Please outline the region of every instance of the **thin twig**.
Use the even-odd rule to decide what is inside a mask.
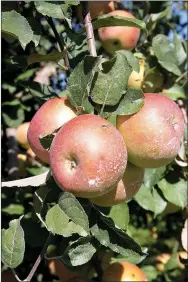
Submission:
[[[95,43],[93,28],[91,21],[90,11],[89,10],[88,5],[88,1],[84,1],[83,3],[82,1],[82,14],[83,12],[84,23],[86,30],[88,44],[88,48],[90,55],[96,57],[97,55]]]
[[[32,278],[36,271],[40,263],[44,257],[44,255],[51,239],[52,235],[52,233],[50,233],[42,250],[40,255],[38,257],[34,265],[29,274],[25,280],[22,281],[26,281],[29,282],[33,279]]]
[[[184,120],[187,125],[188,119],[187,121],[187,116],[186,109],[184,107],[183,101],[179,99],[178,98],[177,103],[179,106],[182,112],[184,119]]]
[[[20,172],[18,166],[18,161],[17,157],[18,153],[18,145],[16,139],[16,129],[14,128],[7,128],[6,131],[7,142],[6,143],[7,146],[8,160],[6,167],[7,172],[9,177],[9,179],[17,179],[21,177]]]
[[[4,182],[2,182],[1,187],[26,187],[30,186],[33,187],[37,187],[41,185],[45,184],[48,178],[49,171],[48,171],[39,175],[26,178],[17,180],[10,181]]]
[[[13,273],[15,278],[16,278],[16,280],[20,282],[21,281],[22,281],[18,276],[14,269],[11,269]]]
[[[66,65],[67,71],[71,68],[70,67],[68,56],[66,49],[65,43],[63,39],[64,38],[60,38],[59,33],[58,33],[55,25],[52,19],[53,18],[46,17],[46,18],[48,22],[48,24],[49,24],[53,31],[57,41],[62,52],[65,51],[66,51],[66,53],[64,57],[65,67]]]
[[[178,82],[184,77],[188,74],[188,72],[186,70],[181,76],[177,78],[175,82],[177,83]]]

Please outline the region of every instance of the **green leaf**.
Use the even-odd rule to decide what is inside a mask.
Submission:
[[[138,59],[134,56],[132,52],[127,50],[121,50],[121,51],[126,57],[129,64],[132,68],[134,71],[138,72],[140,71],[140,67]]]
[[[164,165],[163,167],[155,168],[149,168],[145,169],[144,180],[144,184],[147,188],[151,188],[158,183],[158,182],[162,177],[166,169],[166,168]]]
[[[64,192],[58,201],[58,204],[60,208],[75,224],[81,227],[89,234],[89,225],[88,218],[82,206],[76,198],[72,193]]]
[[[17,88],[13,85],[7,83],[3,83],[2,85],[2,89],[6,90],[11,94],[13,94],[16,90]]]
[[[150,17],[151,21],[155,22],[165,17],[170,16],[172,7],[171,5],[168,7],[163,11],[159,13],[151,14]]]
[[[186,97],[184,89],[180,85],[176,84],[174,84],[174,85],[164,92],[162,92],[163,95],[168,97],[174,100],[176,100],[180,98],[181,98],[185,99]]]
[[[28,66],[34,63],[39,62],[47,62],[51,61],[53,62],[57,62],[62,59],[64,58],[65,52],[66,51],[59,52],[58,50],[54,50],[48,54],[44,55],[38,54],[32,54],[27,58],[27,62]]]
[[[129,224],[127,232],[136,242],[142,246],[151,246],[155,244],[155,240],[151,235],[151,231],[148,229],[139,228],[134,226],[130,224]]]
[[[81,236],[87,236],[87,234],[83,229],[83,228],[77,225],[73,222],[69,221],[69,217],[63,212],[59,206],[57,204],[51,208],[47,213],[46,218],[46,224],[48,227],[49,231],[50,231],[54,234],[63,235],[61,236],[67,237],[71,236],[73,233],[77,233]]]
[[[58,4],[60,3],[55,3],[44,1],[35,1],[34,3],[37,11],[43,15],[44,16],[48,16],[54,18],[60,19],[64,19],[64,15],[60,5]]]
[[[150,281],[158,281],[156,280],[158,276],[158,272],[157,268],[151,265],[146,265],[140,268],[142,269],[142,270],[145,274],[149,282]]]
[[[42,223],[44,223],[43,219],[42,216],[43,218],[43,213],[45,201],[47,196],[50,191],[50,188],[46,185],[44,185],[42,186],[35,191],[33,199],[33,204],[34,210],[37,216]]]
[[[91,93],[91,97],[94,102],[98,104],[113,106],[117,104],[120,100],[123,94],[125,94],[127,87],[129,77],[132,71],[132,69],[127,61],[127,57],[123,51],[117,51],[112,59],[109,60],[102,63],[102,70],[97,72],[92,84]]]
[[[153,211],[155,216],[161,213],[165,210],[167,203],[160,195],[156,189],[154,188],[147,188],[143,183],[141,187],[135,196],[134,198],[139,205],[146,210],[148,210]]]
[[[176,254],[172,254],[170,258],[167,262],[164,267],[165,267],[165,271],[169,271],[180,267],[180,263],[178,259],[177,258],[177,252]]]
[[[174,37],[174,42],[170,43],[167,36],[160,34],[159,34],[153,38],[152,43],[153,50],[161,66],[168,70],[168,71],[173,73],[178,76],[181,75],[181,71],[179,67],[185,59],[186,58],[186,54],[181,43],[176,35]],[[178,54],[177,49],[179,49],[180,54]],[[179,58],[180,55],[180,60]]]
[[[20,104],[21,103],[17,104],[13,102],[13,105],[9,104],[9,106],[12,106],[8,108],[7,108],[6,112],[2,112],[2,116],[5,124],[9,127],[11,127],[15,128],[19,126],[25,119],[24,109],[23,109]],[[6,102],[4,104],[5,105]],[[6,104],[7,106],[8,104]]]
[[[25,249],[24,231],[23,230],[20,224],[20,221],[22,217],[18,218],[20,219],[17,219],[10,221],[8,230],[2,229],[2,262],[7,266],[11,268],[15,268],[22,263],[24,255]]]
[[[88,240],[86,236],[86,239],[81,238],[74,242],[69,249],[68,253],[72,266],[75,266],[82,265],[88,262],[92,257],[97,250],[91,242],[87,242]]]
[[[110,211],[109,215],[113,220],[115,224],[115,225],[124,230],[126,230],[128,226],[130,217],[129,214],[129,210],[128,206],[126,202],[122,202],[124,203],[121,203],[112,207]]]
[[[91,228],[91,232],[94,237],[100,242],[100,244],[111,249],[113,251],[119,254],[120,254],[128,261],[136,264],[140,262],[144,259],[147,254],[143,252],[140,246],[130,237],[124,232],[120,229],[116,227],[115,226],[111,218],[106,216],[98,211],[97,218],[97,223],[92,226]]]
[[[2,31],[9,34],[13,35],[18,38],[24,50],[26,46],[32,39],[33,37],[33,32],[28,22],[25,17],[13,10],[9,12],[3,12],[2,15]]]
[[[68,79],[67,86],[67,90],[70,92],[69,97],[70,101],[72,105],[77,107],[81,107],[86,111],[89,113],[93,113],[93,108],[89,102],[88,99],[90,93],[91,85],[93,79],[95,74],[98,70],[102,59],[103,58],[99,57],[86,56],[77,66],[71,74]]]
[[[120,115],[130,115],[136,113],[144,104],[144,95],[142,91],[143,90],[130,88],[126,91],[126,93],[122,98],[115,112],[115,114]]]
[[[129,115],[133,114],[139,110],[144,104],[144,95],[142,91],[143,90],[137,89],[128,88],[126,92],[121,98],[119,102],[116,106],[105,106],[103,110],[103,113],[100,115],[106,118],[107,118],[112,115],[112,116],[115,115],[115,116],[120,115]],[[99,110],[101,109],[98,106]]]
[[[22,205],[18,204],[9,204],[11,205],[6,206],[8,207],[2,208],[2,212],[12,215],[22,215],[24,212],[24,207]]]
[[[94,29],[98,29],[102,27],[117,26],[129,26],[136,27],[142,30],[146,31],[146,26],[144,22],[140,20],[137,19],[127,18],[119,16],[114,16],[107,14],[105,14],[98,17],[93,22],[92,20],[93,27]]]
[[[85,264],[89,261],[97,250],[96,249],[91,240],[93,238],[90,236],[88,236],[84,238],[79,238],[79,239],[69,244],[68,247],[64,246],[62,246],[63,248],[63,254],[61,257],[62,261],[67,265],[70,267],[74,267]],[[62,254],[62,249],[61,252]]]
[[[27,17],[27,19],[29,23],[30,27],[31,26],[33,33],[32,41],[34,42],[35,46],[36,47],[37,47],[40,41],[41,37],[41,26],[35,18],[31,17]]]
[[[174,183],[170,183],[165,179],[163,178],[158,184],[158,186],[161,190],[163,193],[165,198],[170,202],[182,208],[183,208],[186,206],[187,202],[187,184],[185,180],[183,179],[182,179],[178,182]]]
[[[40,102],[43,101],[43,102],[49,100],[50,98],[54,98],[56,95],[51,87],[47,86],[48,85],[41,84],[37,82],[32,81],[28,81],[26,82],[21,82],[20,84],[27,89],[33,95],[36,100]]]
[[[45,150],[49,151],[49,150],[51,146],[51,142],[52,144],[53,139],[55,136],[55,134],[53,133],[48,135],[47,135],[43,137],[39,137],[39,139],[40,143]],[[54,131],[57,132],[57,130]]]
[[[30,77],[34,75],[34,73],[39,69],[37,68],[32,68],[34,69],[29,69],[24,72],[20,74],[16,77],[15,82],[17,82],[21,80],[26,80],[30,78],[32,78]]]
[[[174,32],[174,36],[173,41],[175,47],[177,59],[178,61],[178,65],[180,65],[186,60],[187,56],[187,55],[182,44],[182,40],[181,39],[176,32]]]

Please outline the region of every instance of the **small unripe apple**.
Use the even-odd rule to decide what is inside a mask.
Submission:
[[[115,6],[113,1],[88,1],[88,6],[90,13],[91,19],[93,19],[101,15],[106,14],[114,10],[115,10]],[[77,16],[79,20],[83,22],[82,9],[80,4],[77,8]]]
[[[164,80],[163,74],[157,69],[155,67],[155,69],[148,73],[144,78],[144,80],[142,84],[142,89],[144,93],[149,93],[160,92],[162,88]]]
[[[122,116],[117,116],[117,128],[123,136],[128,152],[128,160],[135,165],[145,168],[154,168],[166,165],[173,161],[179,151],[184,130],[184,119],[181,110],[175,102],[169,98],[160,94],[147,93],[145,96],[145,102],[143,107],[139,111],[132,115]]]
[[[27,137],[31,148],[39,159],[46,163],[49,163],[49,152],[43,148],[40,142],[39,138],[51,134],[65,123],[76,116],[76,111],[71,105],[66,97],[62,97],[60,98],[54,98],[47,101],[41,106],[32,119],[29,127]]]
[[[145,60],[141,59],[139,61],[140,69],[140,70],[141,71],[137,72],[133,70],[130,76],[129,77],[128,83],[128,87],[139,89],[141,89],[143,81],[144,81],[145,64]]]
[[[127,153],[124,141],[121,135],[115,127],[107,121],[100,117],[92,114],[88,114],[84,115],[81,115],[67,122],[58,132],[54,138],[50,150],[50,163],[52,172],[55,180],[62,190],[73,193],[76,197],[92,198],[108,192],[117,184],[124,174],[127,162]]]
[[[130,50],[134,49],[137,43],[140,36],[140,29],[135,27],[123,26],[113,26],[109,27],[105,27],[99,28],[98,32],[100,40],[104,48],[108,53],[113,54],[115,51],[124,49],[126,50]],[[118,16],[135,19],[133,18],[136,18],[130,13],[126,11],[122,10],[117,10],[110,12],[109,15],[114,16]]]
[[[25,149],[29,149],[30,147],[27,137],[27,133],[30,123],[31,122],[26,122],[22,124],[17,128],[16,133],[16,139],[18,143],[21,147]]]
[[[91,202],[99,206],[104,206],[104,207],[116,205],[126,200],[133,198],[140,188],[143,181],[144,173],[144,169],[136,166],[130,163],[127,163],[127,166],[124,174],[122,179],[119,182],[114,189],[107,193],[101,196],[97,197],[91,199]]]
[[[103,277],[103,281],[144,281],[148,281],[146,276],[144,272],[137,266],[129,262],[123,261],[119,262],[117,262],[110,265],[104,272]]]

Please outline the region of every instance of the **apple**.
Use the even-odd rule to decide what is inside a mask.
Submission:
[[[141,59],[139,61],[140,69],[140,70],[141,71],[137,72],[133,70],[130,76],[129,77],[128,83],[128,87],[137,89],[141,89],[142,88],[142,84],[144,80],[145,66],[145,60]]]
[[[115,10],[115,6],[113,1],[88,1],[88,5],[91,17],[91,19],[93,19],[101,15],[106,14],[114,10]],[[77,9],[77,16],[80,21],[83,22],[82,9],[80,4]]]
[[[107,121],[99,116],[91,114],[85,114],[74,118],[62,126],[54,138],[50,148],[50,163],[52,172],[55,180],[62,190],[73,193],[76,197],[90,198],[98,196],[108,192],[117,184],[124,174],[127,162],[127,150],[123,139],[121,135],[115,127]]]
[[[25,149],[29,149],[30,147],[27,137],[27,133],[30,123],[31,122],[26,122],[22,124],[17,128],[16,133],[16,140],[19,145],[23,148]]]
[[[125,116],[117,116],[117,128],[123,136],[128,152],[128,160],[135,165],[144,168],[157,168],[168,164],[174,160],[180,148],[184,130],[184,121],[182,112],[176,103],[169,98],[160,94],[147,93],[145,95],[145,102],[143,107],[139,111],[134,114]]]
[[[168,253],[163,253],[161,254],[156,256],[155,259],[157,263],[156,264],[157,269],[161,272],[163,272],[165,269],[165,264],[167,264],[167,262],[171,259],[171,255]],[[180,258],[184,259],[188,259],[188,253],[184,251],[181,251],[177,253],[176,256],[177,263],[179,263],[179,267],[183,269],[185,268],[184,264],[180,262]]]
[[[66,267],[64,263],[59,259],[53,259],[49,261],[48,266],[49,270],[51,275],[55,275],[56,276],[62,281],[69,281],[69,280],[73,281],[72,279],[84,278],[79,274],[79,273],[71,271],[68,267]]]
[[[130,163],[127,163],[127,166],[124,174],[122,179],[119,182],[114,189],[107,193],[101,196],[97,197],[91,199],[91,202],[99,206],[107,207],[108,206],[112,206],[120,203],[126,200],[133,198],[140,188],[143,181],[144,173],[144,169],[140,167],[138,167]]]
[[[76,111],[69,102],[67,97],[62,97],[60,98],[53,98],[45,102],[38,110],[32,119],[29,127],[27,136],[31,148],[38,158],[44,162],[49,164],[49,152],[43,148],[40,142],[39,138],[51,134],[65,123],[76,116]]]
[[[130,281],[148,281],[144,272],[137,266],[129,262],[125,261],[120,261],[122,262],[117,262],[110,265],[104,272],[103,277],[103,281]]]
[[[105,27],[99,28],[98,32],[100,40],[104,48],[108,53],[112,54],[116,51],[121,49],[130,50],[134,49],[137,43],[140,36],[140,29],[135,27],[123,26],[112,26],[110,27]],[[133,18],[136,18],[130,13],[126,11],[122,10],[117,10],[110,12],[109,15],[114,16],[118,16],[135,19]]]

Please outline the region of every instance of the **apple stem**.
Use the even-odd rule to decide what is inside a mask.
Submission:
[[[88,5],[88,1],[84,1],[83,3],[82,1],[82,12],[84,20],[84,23],[86,30],[88,44],[88,48],[90,55],[96,57],[97,55],[95,43],[94,33],[93,30],[93,26],[92,26],[90,13]]]
[[[64,38],[60,38],[59,33],[58,33],[55,25],[52,19],[53,18],[47,17],[46,18],[46,19],[48,23],[52,29],[54,33],[55,36],[60,48],[61,52],[65,52],[64,58],[64,62],[66,67],[65,68],[66,71],[69,71],[70,67],[67,51],[67,49],[65,45],[65,43],[63,39]]]

